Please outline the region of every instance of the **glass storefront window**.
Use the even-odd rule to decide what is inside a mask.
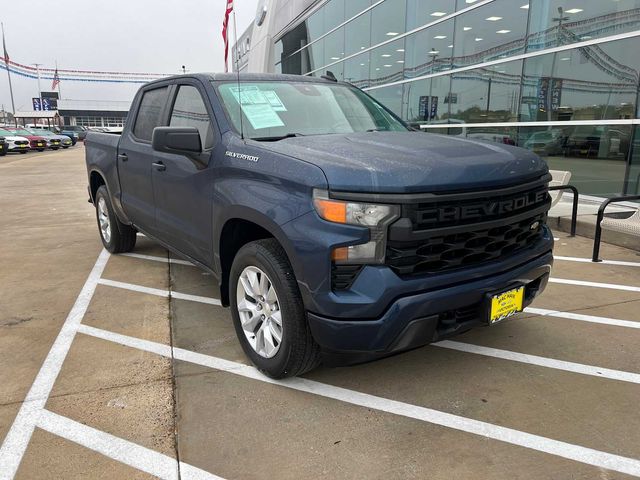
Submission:
[[[453,75],[450,98],[451,118],[468,123],[507,122],[516,121],[520,94],[522,61],[517,61],[461,72]]]
[[[363,14],[345,25],[344,29],[345,31],[345,47],[344,51],[347,56],[370,47],[371,23],[371,12]]]
[[[628,174],[627,185],[625,193],[631,195],[640,195],[640,128],[635,128],[635,135],[632,147],[631,161]]]
[[[404,119],[411,125],[418,129],[420,125],[430,123],[446,123],[449,116],[449,109],[452,98],[450,96],[450,76],[444,76],[412,82],[405,85],[405,98]],[[444,130],[439,133],[446,133]]]
[[[372,4],[371,0],[349,0],[344,2],[345,14],[345,20],[347,20],[358,14],[367,8]]]
[[[322,41],[324,44],[324,61],[320,66],[322,67],[343,59],[345,56],[345,49],[344,28],[341,28],[326,36]],[[336,70],[343,70],[342,63],[341,63],[322,69],[323,75],[327,68],[335,73]]]
[[[402,117],[402,109],[403,85],[395,85],[387,87],[369,91],[367,93],[377,100],[397,115]]]
[[[445,70],[451,69],[452,63],[453,42],[454,30],[454,23],[453,19],[420,31],[406,37],[405,72],[405,78],[413,78]]]
[[[344,80],[353,84],[359,88],[366,88],[370,86],[369,72],[370,66],[370,56],[368,52],[344,61]]]
[[[345,21],[345,0],[329,0],[321,9],[324,16],[324,34],[341,24]]]
[[[404,39],[400,39],[370,51],[370,72],[371,86],[375,85],[397,81],[402,79],[404,64],[404,47],[405,49]]]
[[[625,119],[634,118],[638,91],[638,81],[640,66],[636,38],[607,43],[525,59],[523,94],[521,110],[521,121],[548,121]]]
[[[520,8],[525,2],[513,0],[496,0],[496,1],[456,17],[455,22],[454,57],[454,67],[466,66],[516,55],[524,53],[528,14],[526,9]]]
[[[624,180],[631,143],[631,125],[570,125],[566,126],[538,127],[520,128],[519,145],[545,158],[551,169],[572,171],[571,184],[575,185],[581,193],[605,196],[620,195],[623,191]]]
[[[640,0],[581,0],[577,2],[568,2],[564,0],[532,0],[530,7],[530,32],[527,42],[527,51],[544,49],[623,33],[640,29]]]
[[[406,0],[386,0],[371,10],[372,14],[371,25],[371,45],[375,45],[395,37],[405,32],[406,16]]]
[[[456,0],[431,0],[427,2],[423,0],[407,0],[407,31],[411,30],[433,22],[446,15],[454,13]],[[467,3],[463,6],[469,6]]]

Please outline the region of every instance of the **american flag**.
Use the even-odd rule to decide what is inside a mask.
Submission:
[[[233,9],[233,0],[227,0],[226,8],[223,23],[222,34],[224,42],[224,56],[225,72],[228,72],[228,66],[227,62],[228,58],[228,44],[229,22],[229,17]]]
[[[56,88],[60,83],[60,81],[57,66],[54,74],[52,86],[52,90],[55,90]]]

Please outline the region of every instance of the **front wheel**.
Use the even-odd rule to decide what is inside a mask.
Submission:
[[[232,317],[238,338],[244,351],[258,369],[274,379],[300,375],[318,366],[320,362],[320,351],[311,334],[308,324],[304,307],[293,270],[283,249],[275,239],[266,239],[249,243],[241,248],[234,259],[230,274],[229,286]]]
[[[94,199],[96,208],[96,216],[102,242],[105,248],[112,253],[120,253],[132,251],[135,246],[137,236],[134,228],[119,221],[113,209],[107,189],[103,184],[98,189]]]

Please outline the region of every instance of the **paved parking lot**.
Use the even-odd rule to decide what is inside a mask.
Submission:
[[[79,478],[207,478],[246,479],[281,478],[456,478],[617,479],[640,475],[640,254],[605,244],[602,264],[588,264],[591,242],[558,234],[553,278],[546,292],[527,312],[493,327],[477,329],[451,340],[365,365],[338,369],[321,368],[300,378],[283,381],[268,380],[249,365],[236,339],[228,311],[220,307],[214,279],[140,235],[134,255],[110,256],[102,250],[91,206],[86,201],[83,148],[0,160],[0,352],[0,479]]]

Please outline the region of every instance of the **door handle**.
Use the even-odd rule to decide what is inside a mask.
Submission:
[[[166,166],[163,162],[159,161],[161,162],[156,162],[152,163],[152,166],[158,171],[164,171],[166,170]]]
[[[117,155],[117,158],[123,162],[126,162],[128,159],[128,157],[126,153],[122,153]]]

